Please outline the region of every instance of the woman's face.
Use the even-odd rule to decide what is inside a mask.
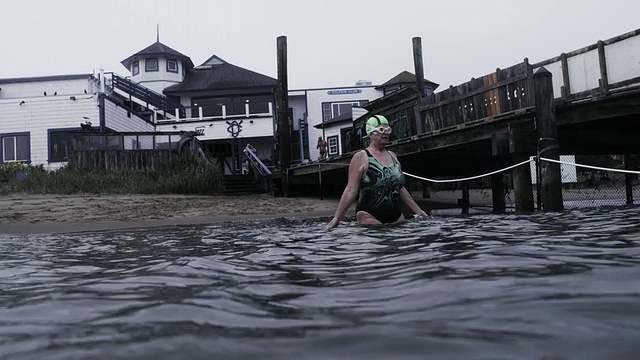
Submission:
[[[370,133],[370,137],[373,139],[380,140],[378,141],[388,142],[390,134],[391,134],[392,130],[390,126],[386,124],[381,124]]]

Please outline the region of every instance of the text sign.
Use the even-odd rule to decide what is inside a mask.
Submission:
[[[334,95],[353,94],[357,94],[362,92],[362,90],[360,89],[343,89],[341,90],[331,90],[327,91],[327,94],[330,95]]]

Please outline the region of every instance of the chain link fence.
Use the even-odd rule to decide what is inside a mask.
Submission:
[[[560,156],[563,204],[565,209],[636,205],[640,204],[640,155],[578,155],[574,156]],[[467,205],[469,209],[484,212],[493,212],[494,206],[492,183],[492,175],[486,174],[468,179],[444,178],[430,179],[422,178],[405,173],[414,198],[419,201],[425,201],[433,208],[463,208]],[[504,198],[505,212],[514,212],[516,200],[510,170],[496,172],[495,176],[501,176],[505,187],[494,190],[503,192]],[[531,166],[534,208],[541,209],[535,158],[528,163],[520,166]]]

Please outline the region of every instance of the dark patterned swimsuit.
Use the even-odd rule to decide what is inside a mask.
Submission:
[[[394,157],[390,154],[393,161],[392,166],[383,166],[366,148],[365,150],[368,156],[368,167],[367,171],[363,176],[360,182],[358,201],[356,207],[356,211],[366,211],[377,219],[382,223],[391,223],[397,221],[400,217],[402,213],[400,202],[400,192],[404,185],[404,177],[399,165]]]

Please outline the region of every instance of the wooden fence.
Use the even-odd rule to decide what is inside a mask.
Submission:
[[[154,171],[167,168],[175,164],[178,160],[178,155],[176,151],[168,149],[158,149],[154,150],[72,150],[69,160],[69,167],[78,169],[93,170],[124,171]]]
[[[150,133],[146,132],[134,133],[115,133],[81,132],[72,134],[71,143],[71,149],[68,162],[69,168],[91,170],[126,171],[155,171],[171,167],[179,161],[179,153],[185,149],[194,150],[202,145],[194,138],[188,138],[184,132],[174,132]]]

